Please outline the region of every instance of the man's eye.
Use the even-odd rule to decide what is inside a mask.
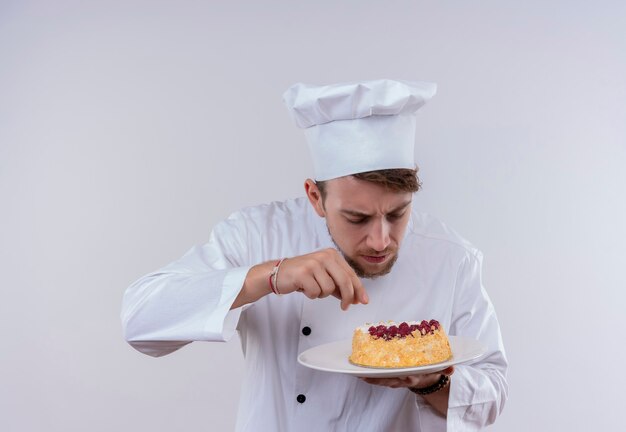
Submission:
[[[391,221],[395,221],[401,218],[405,214],[403,213],[401,214],[389,214],[387,217],[387,219]]]
[[[357,220],[351,219],[346,219],[352,224],[353,224],[357,225],[365,223],[367,219],[366,218],[362,218],[360,219],[355,219]]]

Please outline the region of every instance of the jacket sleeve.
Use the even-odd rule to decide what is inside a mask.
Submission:
[[[483,357],[472,363],[457,366],[451,380],[447,418],[447,431],[472,431],[479,430],[494,422],[503,409],[508,393],[506,378],[507,362],[498,321],[492,304],[482,284],[481,276],[482,256],[479,252],[472,253],[468,252],[464,258],[459,268],[456,285],[450,334],[475,338],[487,346],[487,352]]]
[[[193,341],[226,341],[233,336],[242,308],[229,310],[241,289],[250,268],[247,262],[245,225],[235,214],[225,221],[217,225],[212,232],[208,243],[200,247],[194,247],[181,258],[161,269],[144,276],[127,288],[123,298],[121,317],[125,339],[140,352],[156,357],[168,354]]]

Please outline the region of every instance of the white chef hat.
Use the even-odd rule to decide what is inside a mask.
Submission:
[[[283,99],[297,126],[304,129],[313,161],[316,180],[322,181],[357,173],[394,168],[415,168],[414,150],[416,111],[436,93],[436,83],[412,82],[382,79],[370,81],[344,83],[325,86],[315,86],[298,83],[289,88],[283,95]]]

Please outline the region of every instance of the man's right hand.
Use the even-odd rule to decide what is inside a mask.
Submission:
[[[341,300],[341,308],[346,311],[350,304],[367,304],[369,299],[364,287],[357,275],[337,250],[329,248],[304,255],[286,259],[281,265],[276,284],[276,288],[281,294],[285,294],[297,291],[302,293],[311,299],[323,298],[332,295]]]
[[[369,299],[364,287],[354,271],[337,250],[330,248],[303,255],[285,259],[281,264],[276,281],[278,291],[282,294],[301,292],[311,299],[323,298],[332,295],[341,300],[341,308],[346,311],[350,304],[367,304]],[[250,270],[247,275],[242,289],[230,309],[234,309],[256,301],[265,295],[271,294],[268,278],[276,262],[275,260],[254,266]]]

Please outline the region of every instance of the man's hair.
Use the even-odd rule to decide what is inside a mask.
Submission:
[[[419,191],[421,187],[421,183],[417,175],[418,169],[417,167],[414,169],[388,169],[372,171],[354,174],[352,176],[360,180],[366,181],[380,185],[394,192],[409,192],[413,193]],[[326,181],[317,181],[316,184],[321,193],[322,201],[325,202],[326,192]]]

